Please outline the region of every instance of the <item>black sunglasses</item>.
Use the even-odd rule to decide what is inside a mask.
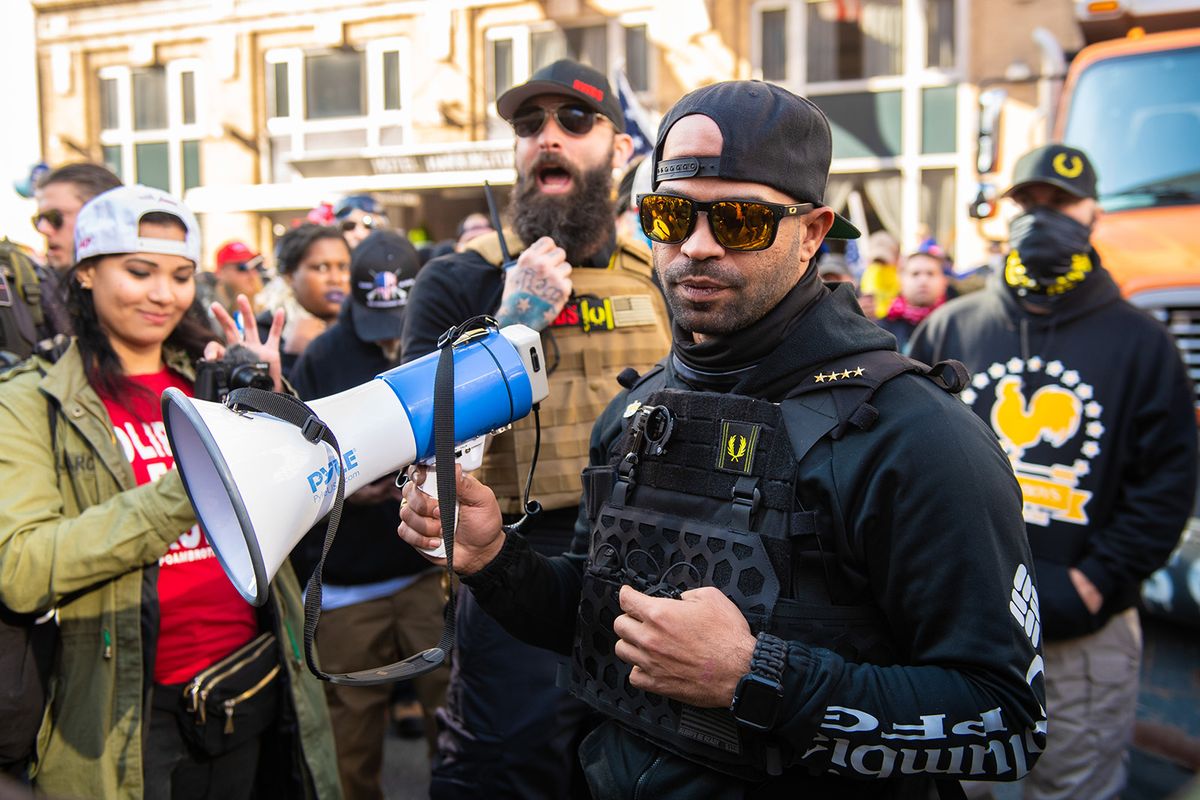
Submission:
[[[724,248],[735,251],[757,251],[772,246],[777,233],[779,221],[785,217],[800,216],[814,209],[815,205],[811,203],[785,205],[749,200],[722,200],[703,202],[680,196],[660,194],[646,194],[638,197],[640,222],[644,233],[653,241],[666,244],[681,244],[693,233],[699,212],[706,212],[714,239]]]
[[[366,215],[357,221],[348,219],[341,222],[341,231],[348,232],[355,230],[358,225],[361,225],[369,230],[376,228],[380,223],[376,218],[370,215]]]
[[[32,224],[35,229],[44,221],[55,230],[61,229],[64,222],[64,216],[62,212],[56,209],[49,209],[36,213],[31,220]]]
[[[530,106],[519,109],[510,121],[516,135],[521,138],[536,136],[543,128],[547,118],[552,114],[560,128],[570,135],[579,136],[587,135],[593,128],[597,119],[601,115],[581,105],[565,104],[550,109],[539,106]]]

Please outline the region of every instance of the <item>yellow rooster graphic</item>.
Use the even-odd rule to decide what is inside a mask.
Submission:
[[[1077,433],[1082,416],[1082,401],[1073,393],[1061,387],[1053,385],[1044,386],[1034,392],[1027,405],[1023,390],[1023,379],[1015,376],[1006,376],[995,385],[996,401],[991,410],[991,423],[1011,457],[1019,458],[1026,450],[1043,440],[1059,448]]]

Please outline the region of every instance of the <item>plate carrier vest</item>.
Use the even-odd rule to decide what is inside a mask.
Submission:
[[[827,531],[819,530],[817,511],[802,507],[797,494],[798,465],[821,438],[840,439],[849,429],[869,430],[879,414],[868,402],[882,383],[908,371],[926,376],[948,392],[965,388],[968,374],[959,362],[943,362],[932,368],[888,350],[862,353],[827,363],[779,404],[738,395],[665,389],[666,373],[661,365],[633,385],[625,415],[628,421],[611,464],[589,468],[583,475],[591,533],[569,678],[571,693],[634,732],[679,755],[747,779],[763,779],[797,763],[800,757],[780,739],[739,726],[729,709],[698,708],[629,686],[630,666],[615,656],[613,622],[621,613],[618,592],[624,583],[653,596],[678,597],[685,590],[714,585],[739,607],[754,634],[762,632],[832,650],[852,662],[885,665],[895,663],[897,652],[880,610],[872,603],[843,596],[835,550]]]

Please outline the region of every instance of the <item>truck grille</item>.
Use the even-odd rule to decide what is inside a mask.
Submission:
[[[1150,307],[1145,309],[1165,325],[1173,336],[1180,351],[1184,364],[1197,392],[1197,407],[1200,411],[1200,305],[1186,306]]]

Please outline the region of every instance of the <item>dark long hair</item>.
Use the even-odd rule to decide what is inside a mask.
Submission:
[[[65,278],[65,297],[66,307],[74,322],[76,341],[82,356],[88,383],[102,395],[118,401],[132,400],[131,394],[149,396],[150,392],[128,378],[112,345],[98,318],[91,290],[83,289],[76,276],[80,269],[95,265],[105,256],[94,256],[78,263],[69,270]],[[164,342],[164,346],[183,350],[192,361],[199,360],[207,343],[216,338],[207,323],[204,309],[196,301],[191,306]],[[175,225],[186,230],[181,220],[164,212],[152,212],[144,216],[141,221],[154,223]],[[134,412],[134,403],[125,403]]]

